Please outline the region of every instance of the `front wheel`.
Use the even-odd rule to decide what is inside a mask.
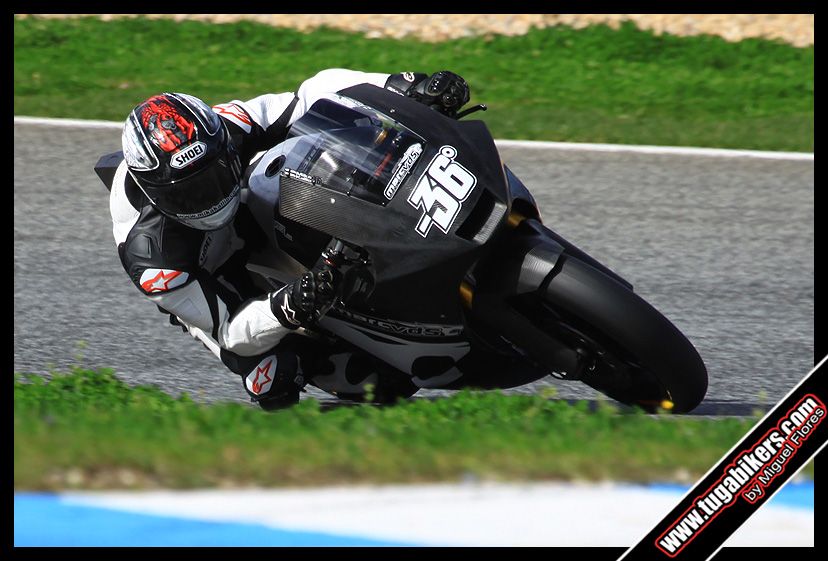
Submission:
[[[556,266],[556,272],[541,293],[542,304],[529,312],[545,331],[578,350],[587,364],[580,374],[580,381],[623,403],[639,405],[649,410],[665,405],[677,413],[689,412],[703,400],[707,389],[708,377],[704,363],[695,348],[671,322],[633,291],[582,261],[564,254]]]

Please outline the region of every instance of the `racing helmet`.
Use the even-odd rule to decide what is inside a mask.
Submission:
[[[126,119],[122,137],[123,150],[129,173],[154,207],[167,216],[190,227],[201,230],[215,230],[223,227],[232,221],[240,202],[241,161],[224,122],[205,102],[193,96],[182,93],[163,93],[151,97],[134,108]]]

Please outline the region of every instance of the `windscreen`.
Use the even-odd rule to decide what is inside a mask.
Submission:
[[[316,102],[307,113],[291,126],[289,138],[301,137],[290,153],[302,159],[297,171],[319,178],[326,187],[382,206],[391,200],[418,160],[426,145],[421,137],[389,116],[340,96],[335,96],[336,102],[327,98]]]

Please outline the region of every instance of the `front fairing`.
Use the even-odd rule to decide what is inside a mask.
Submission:
[[[511,202],[503,167],[489,131],[480,121],[459,122],[449,119],[412,100],[373,86],[363,84],[318,101],[291,129],[290,138],[261,158],[248,182],[260,224],[270,222],[274,239],[283,241],[293,230],[323,233],[327,242],[332,236],[364,249],[370,256],[374,288],[365,306],[374,314],[420,322],[459,323],[462,315],[457,295],[460,282],[505,224]],[[321,247],[301,256],[298,245],[293,255],[309,267]]]

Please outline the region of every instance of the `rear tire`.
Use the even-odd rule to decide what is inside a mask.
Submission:
[[[547,327],[556,331],[555,335],[569,337],[570,343],[585,350],[593,358],[592,369],[582,374],[581,381],[619,401],[652,410],[665,405],[664,400],[672,402],[672,412],[683,413],[691,411],[703,400],[707,389],[708,378],[705,366],[697,351],[684,335],[664,316],[643,299],[623,285],[592,267],[568,255],[562,255],[556,267],[556,272],[541,293],[544,305],[539,313]]]

